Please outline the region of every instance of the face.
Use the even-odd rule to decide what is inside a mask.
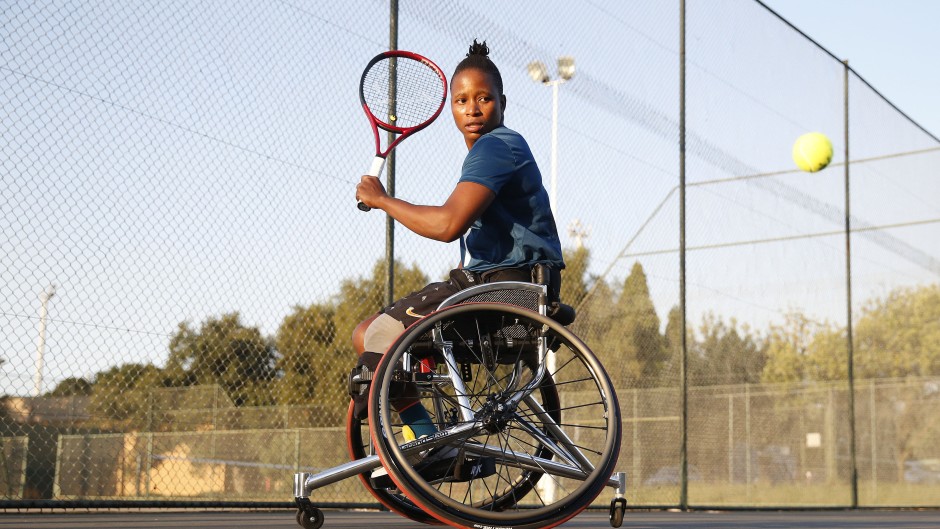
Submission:
[[[490,75],[476,68],[469,68],[460,72],[451,79],[451,107],[456,126],[461,132],[469,149],[483,135],[502,125],[505,105],[505,96],[498,93],[496,86]]]

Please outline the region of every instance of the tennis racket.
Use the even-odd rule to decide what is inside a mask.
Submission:
[[[439,67],[427,58],[411,52],[396,50],[379,54],[370,61],[363,72],[360,83],[360,100],[373,130],[376,148],[371,166],[367,174],[377,177],[381,174],[388,154],[407,137],[426,127],[436,119],[443,109],[447,93],[447,84],[445,76]],[[379,128],[399,135],[382,151]],[[357,205],[360,210],[368,212],[371,208],[359,201]]]

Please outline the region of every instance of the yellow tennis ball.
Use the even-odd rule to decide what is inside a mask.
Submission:
[[[809,172],[816,172],[821,170],[829,164],[833,155],[833,148],[831,142],[826,135],[818,132],[811,132],[802,135],[796,140],[793,146],[792,155],[794,161],[801,170]]]

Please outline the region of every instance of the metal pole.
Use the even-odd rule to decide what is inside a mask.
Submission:
[[[848,397],[850,432],[850,458],[851,470],[852,508],[858,508],[858,475],[856,455],[856,427],[854,377],[854,357],[852,311],[851,257],[850,194],[849,122],[849,67],[847,59],[844,63],[844,161],[845,241],[846,267],[847,330],[847,349]]]
[[[558,103],[559,84],[564,80],[556,80],[551,82],[553,95],[552,112],[551,160],[550,201],[553,212],[557,213],[557,155]]]
[[[872,498],[876,503],[878,499],[878,470],[877,447],[877,422],[875,392],[875,382],[873,378],[868,386],[870,387],[869,396],[870,434],[869,435],[871,455],[871,470]]]
[[[386,215],[386,304],[389,305],[395,300],[394,291],[395,260],[394,253],[394,240],[395,222],[393,217]],[[398,0],[390,0],[389,29],[389,49],[395,51],[398,47]],[[388,156],[386,161],[387,189],[389,196],[395,197],[396,158],[394,150]],[[389,101],[389,109],[392,114],[396,114],[397,92],[397,63],[393,59],[390,70]],[[395,133],[387,132],[387,143],[391,144],[395,138]]]
[[[685,162],[686,146],[685,70],[686,52],[685,32],[686,4],[685,0],[680,0],[679,12],[679,129],[679,235],[680,275],[679,279],[681,316],[681,351],[680,372],[681,416],[680,425],[680,471],[681,477],[680,508],[688,509],[688,462],[687,458],[688,438],[688,406],[687,367],[688,346],[686,333],[687,325],[686,286],[686,236],[685,232],[686,222],[685,202],[686,198],[686,166]]]
[[[35,368],[33,395],[37,397],[41,395],[42,391],[42,385],[44,358],[45,341],[48,309],[48,303],[55,293],[55,285],[49,285],[40,295],[41,306],[40,309]]]

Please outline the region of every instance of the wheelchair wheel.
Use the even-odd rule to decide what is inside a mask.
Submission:
[[[373,441],[377,453],[400,491],[419,507],[446,524],[468,526],[554,527],[580,513],[609,483],[619,450],[621,425],[618,405],[610,380],[592,352],[567,329],[546,317],[517,306],[495,303],[473,303],[451,306],[424,318],[403,333],[382,360],[373,379],[369,402]],[[438,423],[439,432],[415,442],[404,439],[394,408],[418,398]],[[553,368],[538,383],[541,342],[554,354]],[[437,368],[429,373],[423,359],[431,359]],[[441,352],[450,348],[450,358]]]
[[[359,475],[359,479],[372,496],[384,506],[393,512],[420,523],[435,525],[441,525],[439,521],[414,505],[408,498],[396,491],[383,488],[375,488],[370,479],[370,471]],[[348,452],[352,460],[361,459],[371,454],[370,445],[369,424],[368,420],[360,420],[353,414],[354,406],[351,401],[347,413],[346,423]]]
[[[368,473],[358,475],[365,487],[380,503],[394,512],[418,522],[435,525],[442,523],[414,505],[410,500],[399,492],[375,487],[370,480]],[[509,489],[505,493],[496,495],[487,507],[494,510],[501,510],[516,503],[534,488],[542,476],[540,472],[529,470],[519,473],[513,483],[504,483],[504,489]],[[369,421],[355,418],[353,412],[353,405],[351,402],[347,414],[347,438],[351,459],[360,459],[370,454],[370,445],[368,440]],[[550,376],[546,375],[539,388],[540,401],[545,412],[555,423],[561,423],[560,410],[557,390]],[[444,417],[435,417],[435,410],[442,409],[441,403],[433,404],[433,396],[429,394],[424,398],[432,401],[430,405],[430,414],[439,427],[445,427]],[[546,446],[540,446],[534,452],[536,456],[550,459],[552,455]],[[396,423],[396,428],[400,431],[401,423]]]

